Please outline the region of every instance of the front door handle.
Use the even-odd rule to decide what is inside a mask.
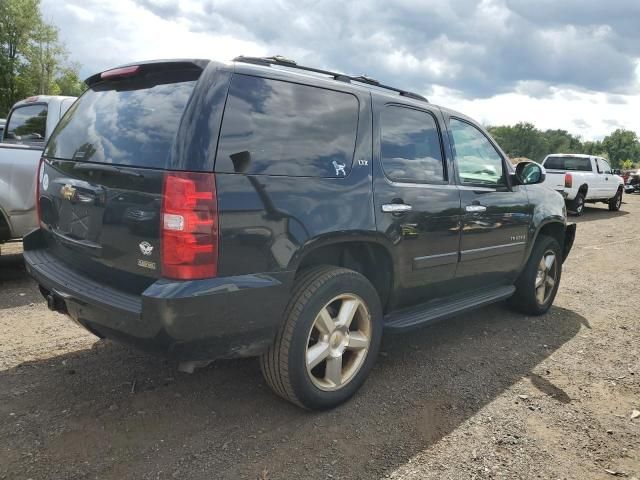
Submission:
[[[478,205],[467,205],[464,209],[468,212],[474,213],[485,212],[487,208],[486,206]]]
[[[408,204],[400,203],[391,203],[389,204],[383,204],[381,208],[383,212],[392,213],[399,213],[408,212],[412,210],[412,206]]]

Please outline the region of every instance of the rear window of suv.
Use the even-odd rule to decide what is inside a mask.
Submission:
[[[166,168],[182,116],[201,70],[170,70],[152,72],[130,79],[102,82],[93,86],[75,102],[57,126],[47,147],[46,155],[53,158],[140,167]]]
[[[240,173],[293,176],[340,177],[348,175],[351,168],[354,154],[358,121],[358,99],[352,94],[299,84],[238,74],[234,74],[224,112],[216,160],[216,171],[223,173]]]
[[[558,156],[549,156],[544,163],[544,167],[547,169],[568,170],[573,171],[591,171],[591,163],[589,158],[565,156],[562,157]]]

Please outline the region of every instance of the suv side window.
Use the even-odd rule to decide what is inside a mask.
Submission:
[[[299,84],[239,74],[235,74],[232,79],[224,112],[220,135],[215,168],[217,172],[296,176],[341,177],[348,175],[352,166],[358,124],[359,106],[358,99],[352,94]]]
[[[8,141],[19,142],[39,143],[44,142],[46,132],[47,106],[40,104],[19,107],[13,110],[6,126],[6,138]]]
[[[488,139],[480,130],[471,124],[451,117],[450,128],[460,181],[464,184],[469,184],[493,187],[505,185],[503,160],[501,156]]]
[[[415,183],[441,183],[445,181],[444,165],[439,132],[435,118],[427,112],[399,106],[387,106],[381,114],[381,156],[383,169],[387,177],[393,181]]]

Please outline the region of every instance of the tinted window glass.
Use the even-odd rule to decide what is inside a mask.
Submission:
[[[216,172],[301,176],[314,176],[327,177],[346,176],[350,170],[354,153],[358,119],[358,101],[354,95],[302,85],[236,74],[232,80],[223,118],[216,162]]]
[[[71,107],[58,125],[48,145],[46,154],[51,157],[75,160],[143,167],[165,168],[167,164],[183,112],[194,87],[199,71],[167,71],[147,74],[135,79],[97,84],[80,97]]]
[[[7,139],[10,140],[32,142],[44,142],[46,129],[47,109],[47,105],[30,105],[17,108],[11,114],[7,128]]]
[[[460,180],[465,183],[493,186],[504,184],[503,167],[502,158],[487,138],[479,129],[468,123],[455,119],[451,119],[450,128],[453,140],[456,160],[458,167]]]
[[[568,156],[564,157],[554,156],[549,156],[544,163],[546,169],[568,170],[575,171],[591,171],[591,164],[589,158],[577,157],[572,157]]]
[[[389,106],[383,112],[381,120],[381,151],[382,163],[385,173],[391,180],[409,182],[440,182],[445,181],[440,138],[435,119],[432,115],[425,112],[408,108]]]

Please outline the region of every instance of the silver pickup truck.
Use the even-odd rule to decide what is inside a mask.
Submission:
[[[35,206],[35,184],[39,160],[46,142],[58,122],[77,97],[55,96],[35,96],[14,104],[7,119],[0,145],[0,244],[14,238],[20,238],[37,226]]]

